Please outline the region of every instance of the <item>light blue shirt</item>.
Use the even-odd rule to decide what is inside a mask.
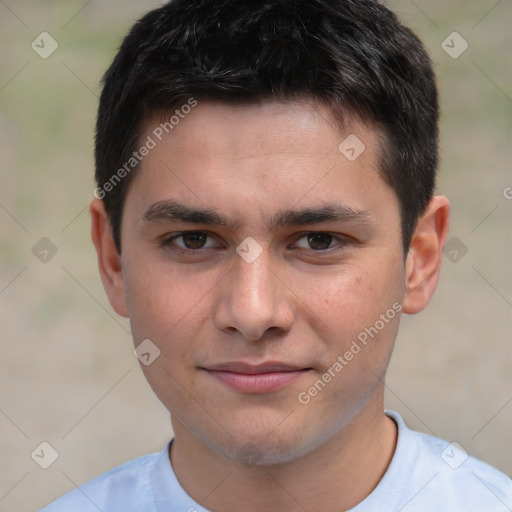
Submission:
[[[349,512],[512,512],[512,480],[494,468],[466,454],[458,445],[408,429],[399,414],[388,410],[387,415],[394,419],[398,427],[398,437],[396,449],[387,471],[373,492]],[[111,470],[63,496],[39,512],[138,512],[209,512],[189,497],[179,483],[169,461],[168,445],[160,452],[140,457]],[[240,511],[244,508],[241,502]]]

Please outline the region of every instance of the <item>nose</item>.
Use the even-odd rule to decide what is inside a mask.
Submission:
[[[286,332],[292,328],[295,314],[292,299],[293,295],[279,274],[279,270],[268,251],[264,250],[262,254],[254,261],[249,263],[237,255],[230,271],[222,280],[217,291],[218,297],[214,314],[214,321],[217,328],[232,335],[237,333],[246,340],[255,341],[262,340],[267,335]]]

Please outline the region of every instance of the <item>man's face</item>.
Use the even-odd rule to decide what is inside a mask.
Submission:
[[[399,314],[389,312],[403,301],[405,276],[398,201],[394,192],[377,173],[377,131],[357,121],[341,133],[326,108],[314,102],[278,102],[252,106],[201,103],[160,142],[153,132],[162,119],[149,119],[141,143],[151,136],[157,143],[142,162],[126,196],[122,225],[122,267],[127,309],[136,345],[149,338],[161,354],[143,370],[152,388],[172,414],[175,431],[190,431],[207,446],[230,458],[239,458],[255,444],[261,463],[289,461],[320,446],[361,415],[381,412],[382,382],[398,327]],[[353,138],[338,148],[351,133],[364,143],[366,149],[354,160],[361,148]]]

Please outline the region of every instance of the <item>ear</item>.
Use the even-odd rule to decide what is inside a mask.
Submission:
[[[403,312],[407,314],[414,314],[422,310],[428,303],[436,288],[439,277],[442,258],[442,251],[449,229],[449,221],[450,205],[448,199],[443,196],[435,196],[428,205],[424,213],[420,218],[413,234],[406,262],[406,271],[405,296],[403,304]]]
[[[104,288],[111,304],[114,310],[120,315],[124,317],[128,317],[125,296],[124,282],[122,270],[121,257],[116,247],[112,233],[109,220],[102,201],[98,199],[93,199],[90,205],[91,223],[91,234],[94,245],[96,249],[99,269]]]

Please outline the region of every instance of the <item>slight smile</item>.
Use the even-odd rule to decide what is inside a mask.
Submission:
[[[201,369],[206,371],[209,375],[233,389],[246,393],[266,393],[280,390],[293,381],[311,370],[311,368],[302,368],[284,363],[274,362],[270,362],[257,365],[252,365],[241,362],[233,362],[231,363],[224,363]]]

